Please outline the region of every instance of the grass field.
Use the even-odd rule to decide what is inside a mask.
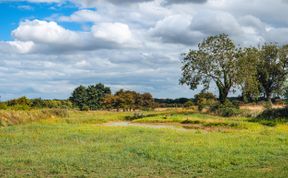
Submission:
[[[64,118],[50,118],[29,123],[0,128],[0,177],[284,177],[288,177],[288,124],[282,123],[272,127],[265,126],[255,122],[251,122],[246,118],[224,118],[197,113],[170,110],[154,112],[143,112],[140,118],[128,122],[148,125],[147,127],[135,126],[108,126],[102,123],[118,121],[122,122],[134,115],[128,112],[120,113],[104,111],[92,112],[70,112],[70,117]],[[153,124],[171,125],[182,129],[166,128],[149,128]]]

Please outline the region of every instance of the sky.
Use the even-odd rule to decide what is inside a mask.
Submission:
[[[95,84],[100,82],[110,87],[114,91],[121,89],[133,90],[152,93],[154,97],[163,98],[193,97],[200,90],[192,91],[186,86],[179,85],[179,79],[181,75],[181,55],[191,49],[196,49],[198,43],[208,36],[223,33],[228,34],[238,46],[256,46],[268,42],[276,42],[280,44],[288,44],[288,0],[0,0],[0,89],[1,101],[26,95],[31,98],[65,99],[69,97],[74,88],[80,85],[88,85]],[[212,87],[211,91],[216,93],[217,89]]]

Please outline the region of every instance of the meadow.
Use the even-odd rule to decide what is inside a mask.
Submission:
[[[26,122],[12,124],[0,127],[0,177],[287,177],[288,173],[288,123],[278,123],[273,126],[267,126],[257,122],[251,122],[249,118],[241,117],[226,118],[195,112],[191,110],[170,110],[134,112],[92,111],[88,112],[70,111],[66,114],[49,115],[38,120],[31,119]]]

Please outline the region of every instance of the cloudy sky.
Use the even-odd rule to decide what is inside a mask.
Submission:
[[[101,82],[111,87],[115,91],[121,88],[135,90],[141,92],[150,92],[156,97],[166,98],[187,97],[193,97],[195,93],[184,86],[179,86],[180,70],[180,54],[190,49],[194,49],[198,42],[207,36],[222,33],[228,33],[237,44],[244,46],[257,45],[266,42],[288,43],[288,0],[0,0],[0,83],[0,94],[2,100],[23,96],[66,99],[75,87],[81,85],[87,85]],[[215,88],[210,90],[216,92]]]

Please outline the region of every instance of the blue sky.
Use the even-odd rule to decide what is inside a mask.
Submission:
[[[242,46],[258,45],[267,42],[277,42],[281,44],[288,44],[288,0],[282,0],[147,0],[44,0],[0,0],[0,80],[1,84],[0,91],[1,99],[5,100],[22,96],[63,99],[68,98],[73,89],[80,85],[88,85],[100,82],[111,87],[113,91],[123,88],[143,92],[150,92],[156,97],[166,98],[187,97],[193,97],[201,88],[195,91],[190,90],[185,86],[180,86],[178,82],[181,74],[180,67],[181,54],[191,49],[195,49],[198,43],[207,36],[222,33],[227,33],[238,44]],[[212,92],[217,93],[217,88],[210,87]]]

